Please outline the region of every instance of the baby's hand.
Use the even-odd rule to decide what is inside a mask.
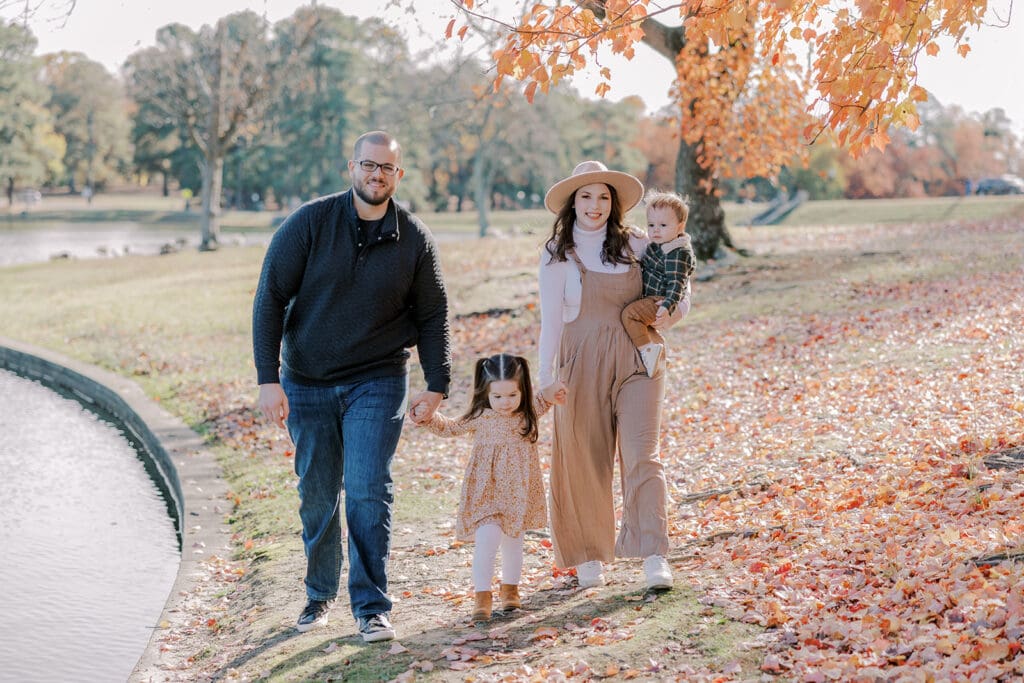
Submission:
[[[668,314],[667,309],[663,306],[659,306],[656,312],[656,320],[660,321],[665,318]]]
[[[421,403],[414,406],[412,408],[409,412],[410,417],[414,423],[419,424],[427,411],[426,406]]]

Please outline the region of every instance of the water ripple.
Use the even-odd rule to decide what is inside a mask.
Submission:
[[[125,681],[146,646],[174,580],[179,559],[175,530],[163,500],[135,451],[117,428],[44,386],[0,370],[0,557],[0,585],[4,594],[0,614],[0,681]]]

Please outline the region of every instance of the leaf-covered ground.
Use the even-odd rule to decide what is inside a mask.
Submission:
[[[297,636],[291,627],[302,603],[301,560],[288,441],[252,416],[253,389],[247,379],[183,388],[182,402],[205,407],[206,427],[222,455],[233,492],[224,509],[236,533],[236,556],[211,559],[197,589],[161,637],[165,680],[390,680],[531,681],[592,679],[861,681],[1012,680],[1024,675],[1024,565],[1021,561],[1024,489],[1018,469],[988,467],[986,457],[1024,445],[1024,219],[969,224],[735,231],[734,238],[758,255],[702,268],[690,317],[670,334],[671,358],[661,447],[669,483],[675,590],[658,595],[645,594],[637,561],[617,561],[604,588],[579,591],[572,576],[553,566],[549,540],[543,533],[528,536],[524,611],[498,617],[484,629],[468,625],[470,547],[453,542],[452,517],[468,441],[443,441],[410,426],[400,446],[396,470],[398,503],[392,573],[398,642],[367,646],[358,641],[342,600],[328,629]],[[444,409],[452,415],[464,407],[470,364],[479,354],[513,350],[536,358],[535,239],[445,244],[445,266],[453,294],[457,390]],[[546,452],[551,426],[545,421],[541,454]]]
[[[879,230],[871,246],[837,258],[802,256],[830,274],[799,294],[805,305],[752,315],[729,325],[687,325],[681,339],[693,385],[679,398],[666,435],[666,452],[679,494],[705,494],[678,507],[677,537],[695,545],[692,558],[678,565],[709,602],[722,606],[730,617],[771,628],[777,638],[759,668],[797,680],[992,680],[1024,674],[1021,646],[1024,590],[1020,563],[981,560],[1021,545],[1023,488],[1018,471],[987,469],[983,456],[1024,442],[1024,234],[1019,220],[964,227],[955,225]],[[892,260],[890,276],[858,278],[867,260]],[[725,277],[719,289],[731,289]]]

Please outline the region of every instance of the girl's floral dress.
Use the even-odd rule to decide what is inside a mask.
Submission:
[[[456,526],[457,539],[471,542],[477,528],[485,524],[497,524],[507,536],[521,537],[526,529],[544,528],[548,525],[546,502],[537,444],[522,437],[523,420],[520,414],[505,416],[487,408],[478,416],[469,420],[448,418],[437,411],[425,426],[439,436],[454,437],[473,432],[474,440],[471,455],[465,471]],[[538,396],[534,401],[538,418],[546,412],[551,405]]]

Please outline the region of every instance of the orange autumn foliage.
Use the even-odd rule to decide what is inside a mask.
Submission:
[[[646,41],[664,55],[666,42],[683,44],[675,56],[676,78],[669,91],[676,103],[679,132],[689,145],[700,143],[700,164],[734,178],[770,174],[806,153],[806,145],[827,130],[855,157],[873,148],[884,150],[892,126],[914,129],[919,125],[917,103],[927,100],[927,92],[917,85],[917,59],[939,53],[938,38],[949,38],[963,57],[969,52],[967,32],[980,27],[988,9],[987,0],[861,0],[836,6],[823,0],[691,0],[665,5],[643,0],[590,0],[566,5],[543,1],[534,3],[514,25],[500,22],[506,33],[503,44],[493,53],[498,83],[505,77],[525,82],[530,99],[594,61],[600,45],[631,59],[637,42]],[[497,21],[485,6],[467,0],[455,0],[465,15]],[[607,92],[612,73],[605,67],[596,91],[599,96]],[[682,25],[671,27],[656,21],[673,15]]]

